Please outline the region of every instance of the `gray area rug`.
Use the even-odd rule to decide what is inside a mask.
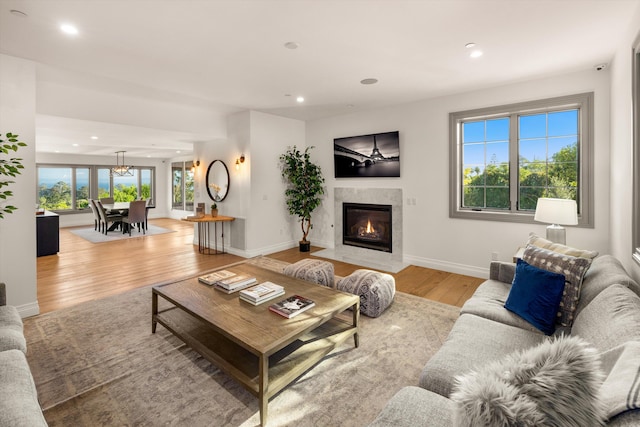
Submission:
[[[193,351],[160,325],[156,334],[151,334],[151,287],[145,287],[119,295],[26,319],[25,324],[29,361],[45,416],[50,426],[254,426],[259,425],[259,401],[232,379]],[[356,349],[350,339],[269,402],[269,426],[363,426],[372,421],[392,395],[405,385],[415,385],[425,363],[442,345],[459,313],[459,308],[398,292],[395,301],[383,315],[374,319],[361,316],[360,347]],[[259,257],[250,262],[275,270],[281,269],[286,263]]]
[[[69,230],[74,234],[87,240],[93,243],[101,243],[114,241],[133,238],[136,238],[161,234],[175,232],[175,230],[166,229],[149,224],[148,229],[143,235],[142,231],[138,232],[137,228],[133,229],[130,237],[128,233],[123,234],[121,230],[112,231],[105,235],[96,230],[92,227]]]

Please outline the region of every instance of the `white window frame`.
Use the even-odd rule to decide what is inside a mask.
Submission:
[[[578,206],[578,227],[594,228],[593,179],[593,136],[594,92],[584,93],[540,100],[450,113],[449,117],[450,161],[449,218],[471,219],[525,223],[533,223],[534,211],[518,209],[518,154],[517,117],[521,115],[549,112],[575,108],[579,110],[578,176],[577,202]],[[510,179],[510,209],[470,208],[462,207],[463,186],[462,181],[462,123],[474,120],[482,120],[510,116]]]

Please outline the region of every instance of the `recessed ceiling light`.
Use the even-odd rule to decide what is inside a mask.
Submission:
[[[60,30],[66,34],[71,35],[77,35],[79,32],[78,28],[71,24],[64,23],[66,24],[60,24]]]
[[[472,58],[478,58],[483,55],[483,52],[479,50],[475,50],[471,52],[469,56]]]
[[[91,136],[90,138],[94,140],[100,139],[97,137],[99,136]]]
[[[377,79],[373,78],[367,78],[360,81],[360,83],[364,85],[370,85],[375,84],[379,81]]]
[[[303,96],[298,96],[296,99],[297,102],[300,103],[304,102],[304,100],[305,100]]]
[[[182,152],[179,150],[177,150],[176,153],[179,154]]]
[[[78,147],[80,145],[76,143],[75,143],[71,145],[74,147]]]
[[[470,42],[471,43],[467,43],[465,46],[465,48],[472,48],[476,46],[476,43]]]
[[[19,10],[13,9],[9,11],[11,12],[10,13],[15,16],[24,18],[29,16],[27,14]]]
[[[299,43],[291,41],[290,42],[286,42],[284,45],[287,49],[291,49],[292,50],[296,49],[300,46]]]

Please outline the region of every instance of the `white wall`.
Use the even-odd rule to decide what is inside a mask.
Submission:
[[[585,92],[595,91],[595,171],[595,229],[570,227],[567,231],[567,244],[597,250],[603,253],[609,253],[609,76],[607,71],[599,72],[590,70],[581,72],[456,95],[427,100],[416,103],[307,122],[306,144],[316,146],[316,154],[327,180],[328,194],[318,213],[314,213],[316,227],[311,235],[313,240],[326,242],[329,247],[334,245],[333,187],[379,187],[402,188],[405,200],[403,229],[404,243],[404,261],[412,264],[483,277],[487,276],[492,252],[498,252],[500,260],[511,260],[517,248],[525,242],[530,231],[545,235],[545,224],[521,224],[474,220],[452,219],[448,215],[449,151],[448,114],[452,112]],[[333,138],[389,131],[400,131],[401,178],[333,179]],[[406,203],[407,198],[416,198],[416,205]]]
[[[0,54],[0,133],[16,133],[28,146],[19,149],[15,156],[23,159],[24,171],[14,179],[15,183],[9,187],[15,194],[8,202],[19,209],[0,220],[0,282],[6,282],[8,304],[16,305],[22,317],[39,314],[39,307],[37,302],[36,271],[36,259],[35,176],[35,129],[36,97],[35,64],[28,61]]]
[[[640,267],[632,260],[632,228],[633,208],[632,201],[633,187],[632,183],[633,169],[632,73],[632,53],[633,43],[640,34],[640,5],[631,22],[635,23],[628,31],[624,41],[619,47],[612,62],[611,71],[611,184],[610,188],[611,200],[611,253],[623,262],[626,269],[633,275],[636,280],[640,280]]]

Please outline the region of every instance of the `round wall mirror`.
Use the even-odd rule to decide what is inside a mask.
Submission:
[[[209,166],[207,170],[206,179],[207,191],[211,199],[216,202],[222,201],[227,197],[229,186],[229,173],[226,164],[221,160],[214,160]]]

